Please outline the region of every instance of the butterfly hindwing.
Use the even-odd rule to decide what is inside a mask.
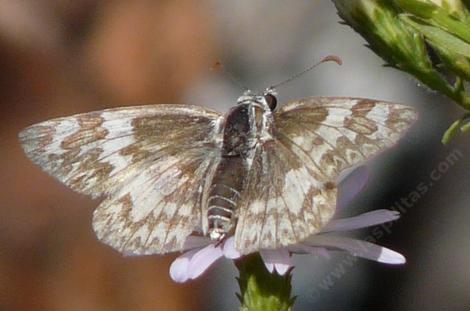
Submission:
[[[93,227],[99,239],[125,254],[144,254],[165,253],[182,249],[187,236],[201,226],[202,202],[219,156],[217,149],[199,148],[177,152],[155,162],[144,170],[139,171],[120,191],[107,199],[95,210],[93,220]]]
[[[211,173],[219,155],[220,125],[221,117],[217,112],[196,106],[182,105],[153,105],[111,109],[50,120],[31,126],[20,133],[20,140],[27,155],[47,172],[76,191],[95,196],[105,196],[106,200],[96,210],[94,216],[94,228],[99,238],[115,248],[128,254],[161,253],[181,248],[184,240],[201,222],[201,196],[204,191],[203,186]]]
[[[276,140],[272,140],[261,143],[254,157],[246,188],[242,195],[242,202],[239,208],[239,216],[235,236],[235,247],[243,253],[248,253],[262,249],[272,249],[296,243],[319,231],[332,217],[335,209],[336,197],[336,189],[333,183],[325,184],[315,178],[313,172],[290,150]]]

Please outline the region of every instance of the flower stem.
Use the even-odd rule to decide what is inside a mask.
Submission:
[[[260,255],[257,253],[242,258],[235,263],[239,271],[239,277],[237,278],[240,288],[240,294],[236,294],[241,302],[241,311],[290,311],[295,299],[291,297],[291,281],[292,277],[291,270],[287,272],[283,277],[275,272],[271,273],[267,270]]]

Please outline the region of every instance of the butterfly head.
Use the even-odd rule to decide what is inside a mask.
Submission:
[[[277,105],[277,100],[276,96],[277,94],[276,90],[272,88],[268,88],[262,94],[254,93],[250,90],[244,91],[243,95],[238,98],[237,105],[251,103],[249,104],[255,105],[265,110],[270,111],[274,111]]]

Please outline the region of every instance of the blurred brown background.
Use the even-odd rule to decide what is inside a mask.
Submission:
[[[91,211],[98,203],[68,190],[33,166],[23,155],[16,138],[18,131],[29,124],[53,117],[135,103],[179,101],[184,89],[193,81],[206,72],[215,52],[209,13],[193,1],[0,1],[0,144],[1,182],[0,205],[0,310],[188,310],[201,302],[194,293],[200,285],[178,286],[169,280],[168,269],[171,257],[125,258],[97,241],[90,227]]]
[[[184,102],[214,107],[223,111],[234,102],[241,91],[227,79],[208,70],[217,58],[244,84],[259,90],[300,71],[319,58],[331,53],[341,55],[345,64],[341,67],[324,65],[308,76],[293,82],[280,91],[280,100],[315,95],[341,95],[360,96],[405,102],[415,106],[421,113],[421,120],[400,145],[373,162],[371,184],[346,214],[352,215],[365,210],[389,207],[415,189],[419,182],[429,182],[429,175],[455,149],[464,155],[446,171],[430,192],[413,205],[381,243],[404,253],[409,261],[405,267],[393,268],[363,261],[351,268],[328,289],[316,286],[342,257],[336,257],[330,262],[299,258],[294,279],[294,294],[298,295],[297,310],[358,310],[378,308],[386,310],[466,310],[470,307],[468,262],[470,262],[468,193],[469,137],[459,137],[447,148],[439,143],[441,132],[462,112],[445,99],[419,88],[413,80],[401,73],[380,67],[383,62],[362,46],[363,40],[347,27],[339,25],[333,6],[327,0],[286,2],[274,1],[190,1],[2,0],[0,6],[0,310],[232,310],[237,309],[235,272],[230,263],[224,262],[198,280],[182,285],[173,283],[168,276],[169,265],[175,256],[124,257],[96,240],[91,228],[91,212],[98,202],[72,192],[48,176],[26,159],[17,143],[17,132],[30,124],[60,116],[123,105]]]

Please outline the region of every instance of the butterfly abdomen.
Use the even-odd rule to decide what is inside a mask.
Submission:
[[[236,223],[236,218],[237,206],[240,200],[240,194],[244,186],[247,173],[246,170],[245,160],[239,156],[233,157],[223,157],[219,163],[214,176],[210,190],[208,200],[208,210],[207,214],[208,220],[208,229],[211,239],[217,240],[221,239],[233,230]]]
[[[209,236],[214,240],[220,240],[233,231],[236,225],[236,220],[237,210],[240,199],[240,195],[244,188],[248,174],[250,157],[254,147],[257,128],[254,116],[255,111],[250,104],[242,104],[235,107],[227,114],[224,125],[224,130],[223,143],[221,153],[221,159],[218,165],[211,184],[207,205],[208,229]]]

